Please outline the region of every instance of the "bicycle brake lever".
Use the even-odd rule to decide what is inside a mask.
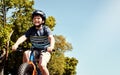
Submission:
[[[21,51],[19,52],[23,51],[21,47],[19,47],[15,50],[17,51]]]

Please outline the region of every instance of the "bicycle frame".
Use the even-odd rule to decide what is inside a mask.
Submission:
[[[35,59],[33,52],[33,49],[30,55],[29,62],[28,63],[33,65],[34,68],[33,73],[32,75],[36,75],[36,70],[37,72],[36,68],[36,64],[35,63],[37,62],[33,62]]]
[[[29,71],[30,70],[30,73],[33,73],[29,75],[41,75],[41,73],[37,65],[37,61],[36,60],[34,52],[35,50],[34,49],[31,49],[30,57],[29,57],[29,62],[27,62],[20,65],[19,69],[18,69],[18,75],[23,75],[29,72]],[[32,68],[33,70],[30,70]],[[32,66],[30,67],[30,66]],[[31,72],[31,71],[33,71]],[[30,68],[30,69],[29,68]]]
[[[33,74],[31,75],[36,75],[36,71],[38,74],[39,75],[40,73],[40,71],[37,67],[37,65],[35,59],[36,59],[34,53],[33,54],[34,50],[32,50],[32,51],[29,58],[29,62],[28,63],[33,65],[34,67]]]

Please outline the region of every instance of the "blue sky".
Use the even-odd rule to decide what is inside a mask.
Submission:
[[[34,6],[36,9],[40,9],[44,11],[45,12],[47,16],[54,16],[56,19],[56,26],[53,32],[53,34],[62,35],[66,38],[66,40],[72,44],[73,48],[74,49],[70,52],[68,52],[67,51],[66,56],[73,57],[75,57],[79,62],[77,66],[77,74],[75,75],[120,75],[120,30],[120,0],[50,0],[35,0],[35,6]]]

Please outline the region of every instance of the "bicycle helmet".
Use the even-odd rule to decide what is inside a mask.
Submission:
[[[40,10],[35,10],[32,14],[32,20],[35,15],[40,15],[45,22],[46,20],[46,16],[44,12]]]

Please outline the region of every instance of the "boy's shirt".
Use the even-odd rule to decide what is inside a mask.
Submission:
[[[32,47],[37,48],[43,49],[48,47],[50,44],[49,39],[48,41],[48,36],[51,35],[52,35],[50,28],[46,26],[43,26],[41,30],[38,30],[34,27],[36,26],[33,26],[29,29],[28,30],[25,34],[26,37],[31,41],[32,45]]]

